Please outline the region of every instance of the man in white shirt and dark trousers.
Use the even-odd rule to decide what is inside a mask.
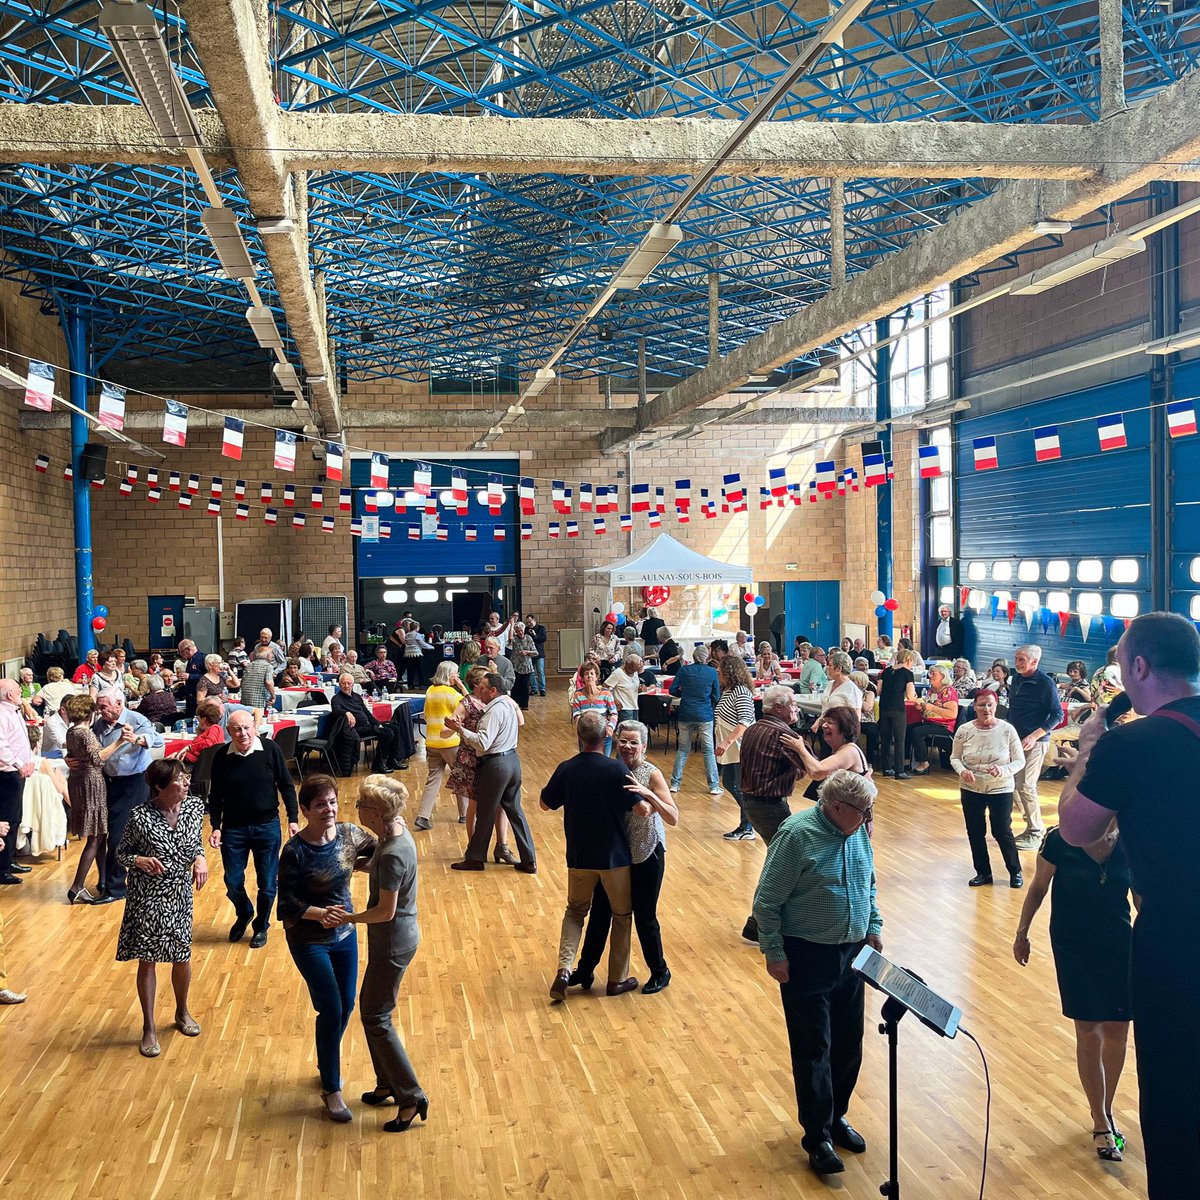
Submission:
[[[522,771],[517,752],[519,710],[505,693],[502,677],[489,671],[478,684],[473,695],[486,706],[476,731],[467,730],[451,716],[445,719],[444,728],[458,733],[463,744],[474,750],[477,756],[474,789],[477,807],[475,829],[462,860],[451,864],[451,869],[463,871],[483,871],[498,809],[503,808],[511,823],[519,854],[516,870],[530,874],[536,873],[536,854],[530,829],[521,804]]]

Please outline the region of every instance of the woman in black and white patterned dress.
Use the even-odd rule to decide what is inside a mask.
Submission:
[[[128,895],[116,955],[118,961],[138,960],[137,988],[143,1016],[143,1032],[139,1050],[144,1057],[157,1057],[160,1053],[154,1013],[158,962],[170,962],[175,1002],[175,1026],[184,1036],[197,1037],[201,1031],[187,1007],[191,976],[191,948],[193,924],[193,885],[198,891],[208,879],[202,839],[203,805],[197,797],[187,795],[188,774],[181,760],[167,759],[152,762],[145,773],[150,792],[149,800],[133,809],[117,852],[118,859],[129,873]]]

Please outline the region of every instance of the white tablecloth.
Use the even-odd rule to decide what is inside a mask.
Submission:
[[[39,769],[26,780],[23,790],[22,814],[15,844],[17,850],[25,854],[36,856],[65,846],[68,840],[67,819],[62,799],[50,778]]]
[[[324,692],[327,698],[331,697],[335,689],[331,683],[322,687],[314,687],[310,689],[299,690],[287,689],[279,689],[278,693],[281,699],[282,711],[288,713],[295,711],[299,706],[309,698],[311,692]]]

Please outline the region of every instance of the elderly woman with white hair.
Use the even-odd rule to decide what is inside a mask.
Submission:
[[[208,698],[226,700],[230,690],[238,690],[240,683],[219,654],[211,654],[204,657],[205,672],[200,676],[196,686],[196,696],[197,704]]]
[[[510,693],[512,698],[522,710],[527,710],[535,661],[538,651],[533,638],[527,634],[524,622],[518,620],[514,625],[508,648],[508,655],[514,671],[514,679]]]
[[[177,704],[174,694],[166,688],[163,677],[159,675],[148,675],[146,680],[147,684],[147,692],[138,703],[138,711],[149,720],[165,726],[175,721],[177,714]]]
[[[916,763],[912,774],[921,775],[928,774],[930,767],[929,739],[932,735],[953,734],[959,717],[959,694],[950,681],[946,669],[938,665],[929,666],[929,692],[914,703],[921,719],[908,728],[908,737]]]
[[[759,644],[757,657],[754,663],[756,680],[761,684],[781,682],[787,677],[778,658],[769,642],[764,641]]]
[[[625,720],[616,728],[618,755],[629,772],[627,788],[649,803],[651,810],[648,814],[630,810],[623,818],[631,856],[630,881],[634,925],[650,977],[641,992],[653,995],[668,986],[671,976],[664,955],[657,906],[665,870],[665,825],[678,825],[679,811],[661,771],[644,757],[649,733],[645,724],[635,720]],[[589,990],[608,938],[612,915],[607,893],[599,882],[593,893],[590,914],[580,956],[567,984]]]
[[[828,654],[826,668],[828,681],[821,693],[821,713],[812,724],[811,728],[814,733],[819,733],[823,714],[831,708],[838,707],[846,707],[857,713],[861,711],[863,700],[862,690],[850,679],[852,662],[848,654],[840,650],[833,650]]]

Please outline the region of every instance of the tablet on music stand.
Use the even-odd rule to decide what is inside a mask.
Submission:
[[[923,1023],[940,1035],[949,1038],[955,1038],[962,1014],[960,1008],[954,1006],[931,990],[920,980],[909,972],[889,961],[869,946],[864,946],[852,964],[852,968],[859,973],[873,986],[895,1000],[912,1013]]]

